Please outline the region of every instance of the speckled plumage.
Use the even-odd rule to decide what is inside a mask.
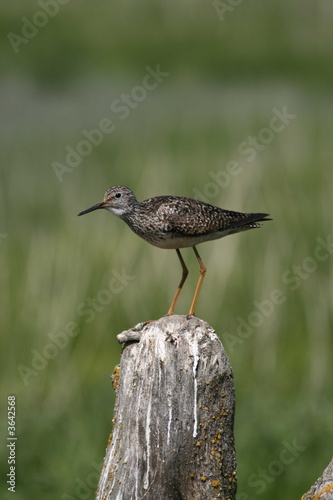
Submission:
[[[220,238],[226,235],[254,228],[260,227],[259,221],[265,220],[268,214],[258,213],[244,213],[225,210],[203,202],[189,198],[172,196],[161,196],[152,198],[139,202],[130,189],[124,186],[114,186],[107,191],[101,204],[96,205],[91,209],[105,208],[124,220],[135,233],[150,243],[161,248],[174,249],[194,246],[202,242]],[[90,208],[79,215],[89,212]]]
[[[227,235],[251,229],[260,227],[259,222],[268,220],[268,214],[262,213],[245,213],[226,210],[200,201],[189,198],[172,196],[159,196],[139,202],[132,191],[127,186],[113,186],[106,191],[103,201],[80,213],[80,215],[103,208],[108,210],[125,221],[136,234],[154,246],[167,249],[176,249],[183,268],[183,277],[168,314],[172,314],[174,306],[187,275],[187,269],[179,251],[180,248],[193,247],[200,265],[201,279],[198,284],[191,308],[190,313],[194,314],[194,307],[206,269],[203,265],[195,246],[203,242],[218,239]]]

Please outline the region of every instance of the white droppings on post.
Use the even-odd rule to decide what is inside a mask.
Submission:
[[[165,348],[165,342],[164,338],[158,337],[157,337],[155,345],[155,351],[158,356],[159,359],[164,362],[165,360],[166,353]]]
[[[168,414],[169,416],[167,428],[167,445],[169,445],[170,441],[170,434],[172,418],[172,404],[170,400],[168,400],[169,409]]]
[[[148,489],[149,485],[149,479],[150,457],[150,429],[151,407],[151,399],[149,399],[147,410],[146,425],[145,431],[146,435],[146,470],[144,478],[144,483],[143,485],[144,489]]]
[[[193,437],[196,437],[197,435],[198,418],[197,415],[197,371],[199,360],[198,343],[196,333],[194,334],[193,347],[193,366],[194,388],[194,418]]]

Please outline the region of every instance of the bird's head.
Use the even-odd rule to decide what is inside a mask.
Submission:
[[[123,217],[130,213],[138,202],[134,194],[128,187],[124,186],[114,186],[107,190],[102,201],[83,211],[78,214],[80,216],[93,211],[100,209],[106,209],[110,211],[115,215],[119,217]]]

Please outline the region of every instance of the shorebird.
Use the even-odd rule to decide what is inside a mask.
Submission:
[[[106,192],[102,201],[83,211],[78,214],[80,216],[99,209],[106,209],[126,222],[133,232],[154,246],[165,249],[175,249],[182,267],[182,277],[167,314],[173,314],[176,303],[188,274],[188,270],[180,252],[181,248],[192,247],[200,267],[200,274],[188,315],[195,315],[195,310],[199,294],[206,271],[206,269],[196,248],[197,244],[221,238],[227,235],[236,233],[251,229],[260,227],[259,222],[270,220],[267,213],[245,213],[226,210],[191,198],[172,196],[158,196],[139,202],[130,188],[121,185],[109,188]]]

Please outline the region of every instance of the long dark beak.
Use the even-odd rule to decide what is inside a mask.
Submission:
[[[106,206],[104,201],[103,201],[99,203],[98,203],[91,207],[79,213],[78,216],[80,216],[96,210],[105,208],[105,206]]]

